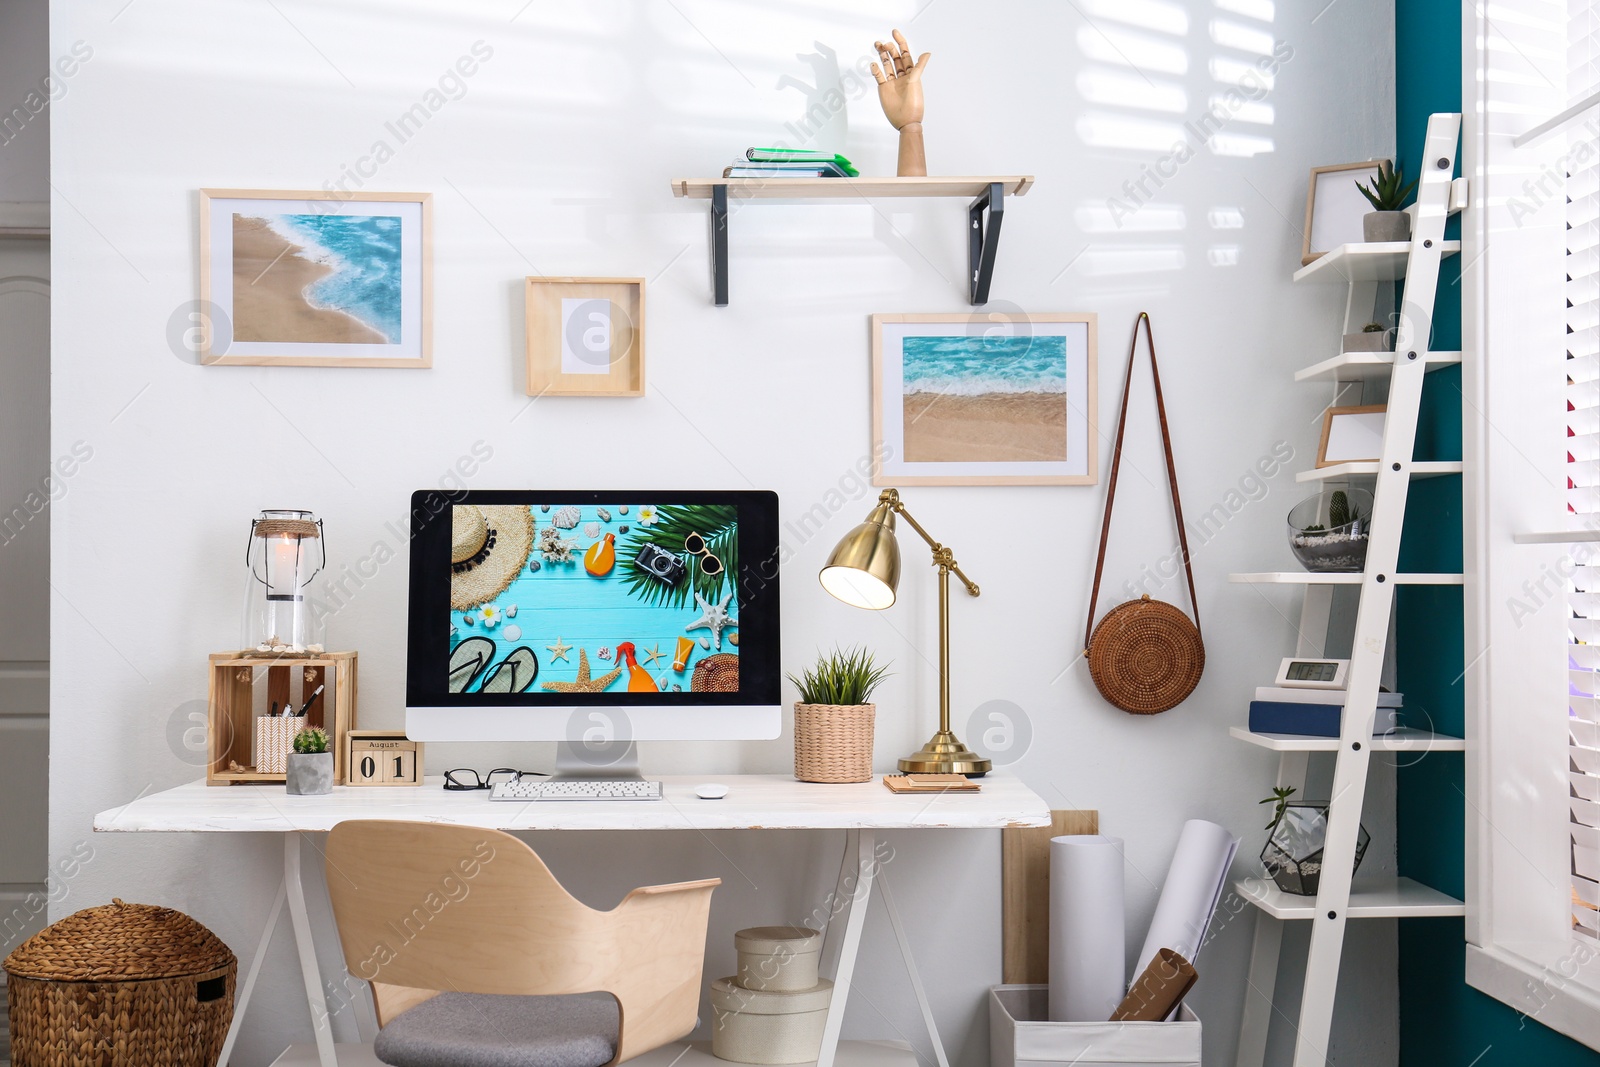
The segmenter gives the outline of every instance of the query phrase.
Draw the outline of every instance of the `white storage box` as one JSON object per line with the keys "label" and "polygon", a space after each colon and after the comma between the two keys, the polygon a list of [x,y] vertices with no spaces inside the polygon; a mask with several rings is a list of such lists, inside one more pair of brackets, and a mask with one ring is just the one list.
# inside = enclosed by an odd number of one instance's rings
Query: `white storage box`
{"label": "white storage box", "polygon": [[732,976],[714,981],[709,992],[713,1016],[712,1049],[714,1057],[746,1064],[772,1065],[810,1062],[818,1058],[833,984],[823,979],[813,989],[791,992],[779,992],[745,989]]}
{"label": "white storage box", "polygon": [[756,927],[735,932],[735,943],[738,959],[737,984],[747,989],[775,991],[797,991],[814,989],[818,984],[818,964],[822,939],[819,932],[805,927]]}
{"label": "white storage box", "polygon": [[990,990],[991,1067],[1201,1067],[1201,1022],[1185,1003],[1176,1020],[1168,1022],[1103,1022],[1061,1023],[1048,1021],[1048,987],[1044,985],[1000,985]]}

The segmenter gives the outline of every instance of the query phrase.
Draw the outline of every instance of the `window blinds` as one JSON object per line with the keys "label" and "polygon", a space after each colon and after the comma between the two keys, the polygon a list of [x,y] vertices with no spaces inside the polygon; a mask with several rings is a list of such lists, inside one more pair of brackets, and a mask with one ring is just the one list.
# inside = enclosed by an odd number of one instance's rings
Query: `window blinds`
{"label": "window blinds", "polygon": [[[1564,167],[1566,182],[1566,397],[1568,510],[1574,529],[1600,530],[1600,108],[1594,108],[1568,128]],[[1600,545],[1587,543],[1574,546],[1568,636],[1573,925],[1575,936],[1600,939]],[[1568,0],[1566,97],[1570,103],[1582,100],[1600,90],[1600,0]]]}

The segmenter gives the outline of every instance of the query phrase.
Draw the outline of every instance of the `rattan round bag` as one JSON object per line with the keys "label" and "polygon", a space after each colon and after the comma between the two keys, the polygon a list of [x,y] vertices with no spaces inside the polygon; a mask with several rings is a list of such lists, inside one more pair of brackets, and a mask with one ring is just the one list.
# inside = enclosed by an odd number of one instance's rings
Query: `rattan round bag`
{"label": "rattan round bag", "polygon": [[1154,714],[1168,710],[1185,700],[1195,688],[1204,669],[1205,653],[1199,629],[1178,607],[1145,595],[1139,600],[1127,602],[1109,611],[1092,631],[1087,652],[1091,677],[1106,700],[1122,710],[1138,714]]}
{"label": "rattan round bag", "polygon": [[[1116,707],[1133,714],[1155,714],[1174,708],[1193,692],[1204,670],[1205,653],[1199,626],[1195,586],[1181,510],[1174,459],[1148,315],[1142,312],[1135,325],[1119,418],[1086,629],[1085,654],[1091,676],[1103,697]],[[1096,626],[1094,619],[1107,549],[1127,417],[1129,388],[1141,323],[1149,345],[1153,384],[1177,532],[1194,616],[1193,620],[1174,605],[1145,596],[1112,608]]]}

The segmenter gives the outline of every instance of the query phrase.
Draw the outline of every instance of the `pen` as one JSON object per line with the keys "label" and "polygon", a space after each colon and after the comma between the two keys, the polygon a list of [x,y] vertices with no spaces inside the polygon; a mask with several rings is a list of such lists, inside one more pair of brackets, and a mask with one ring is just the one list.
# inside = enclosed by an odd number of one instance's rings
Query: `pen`
{"label": "pen", "polygon": [[269,717],[277,717],[278,713],[279,702],[273,701],[269,713]]}
{"label": "pen", "polygon": [[307,698],[297,714],[297,717],[305,717],[311,705],[324,690],[325,685],[320,685]]}

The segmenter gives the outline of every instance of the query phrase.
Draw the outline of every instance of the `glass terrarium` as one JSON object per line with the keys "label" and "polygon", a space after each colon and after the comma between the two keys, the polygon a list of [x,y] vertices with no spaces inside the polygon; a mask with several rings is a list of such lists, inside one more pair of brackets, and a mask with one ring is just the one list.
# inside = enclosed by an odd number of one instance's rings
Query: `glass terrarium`
{"label": "glass terrarium", "polygon": [[1370,533],[1373,499],[1371,493],[1363,489],[1351,487],[1324,491],[1297,504],[1287,515],[1289,545],[1296,558],[1309,572],[1358,572],[1364,569]]}
{"label": "glass terrarium", "polygon": [[[1311,804],[1287,804],[1281,817],[1275,821],[1270,838],[1260,854],[1261,862],[1278,887],[1284,892],[1298,895],[1315,896],[1318,891],[1327,826],[1327,806]],[[1359,867],[1371,838],[1364,827],[1358,827],[1358,836],[1352,873]]]}
{"label": "glass terrarium", "polygon": [[247,553],[249,574],[244,619],[243,644],[244,650],[290,654],[314,654],[323,651],[324,620],[306,595],[310,582],[327,562],[321,522],[310,511],[269,509],[252,521]]}

